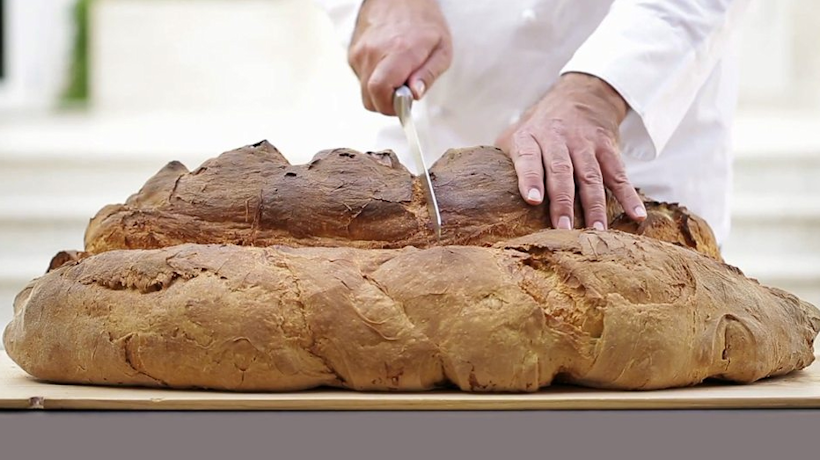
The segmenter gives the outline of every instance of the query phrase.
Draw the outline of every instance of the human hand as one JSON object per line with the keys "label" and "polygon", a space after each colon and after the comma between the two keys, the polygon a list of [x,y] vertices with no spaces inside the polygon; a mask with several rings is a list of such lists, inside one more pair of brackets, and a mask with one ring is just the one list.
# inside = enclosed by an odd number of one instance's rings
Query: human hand
{"label": "human hand", "polygon": [[547,95],[527,112],[518,123],[507,129],[496,141],[496,145],[509,154],[514,162],[521,196],[529,203],[534,205],[543,202],[545,183],[550,203],[550,220],[554,228],[569,229],[573,227],[575,189],[577,184],[587,226],[601,230],[607,229],[605,187],[609,188],[631,219],[641,222],[647,215],[642,201],[629,180],[618,147],[619,125],[626,115],[627,105],[618,93],[604,81],[594,76],[578,73],[564,74]]}
{"label": "human hand", "polygon": [[361,8],[349,50],[348,61],[360,81],[362,100],[366,109],[388,115],[395,115],[392,99],[394,90],[407,83],[418,101],[452,62],[452,41],[448,26],[436,0],[366,0]]}

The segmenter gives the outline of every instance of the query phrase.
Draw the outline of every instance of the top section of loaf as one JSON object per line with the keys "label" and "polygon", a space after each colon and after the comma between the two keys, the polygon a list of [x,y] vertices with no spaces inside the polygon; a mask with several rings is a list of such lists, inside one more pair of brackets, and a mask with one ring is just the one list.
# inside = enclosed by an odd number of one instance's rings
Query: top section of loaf
{"label": "top section of loaf", "polygon": [[[440,242],[434,238],[419,179],[412,175],[391,151],[364,153],[348,149],[324,150],[305,165],[291,165],[275,147],[265,141],[233,150],[209,160],[192,172],[178,162],[170,162],[123,204],[105,206],[90,222],[85,238],[86,252],[97,253],[115,249],[152,249],[186,243],[221,243],[257,246],[281,244],[292,246],[345,246],[367,248],[425,247],[437,244],[484,245],[529,234],[550,226],[546,204],[530,206],[520,198],[513,163],[503,152],[491,146],[448,150],[430,171],[443,219],[443,236]],[[641,225],[630,221],[612,196],[608,195],[608,214],[610,227],[689,247],[719,260],[720,256],[711,230],[706,222],[677,205],[645,200],[649,216]],[[585,226],[579,203],[576,203],[576,228]]]}

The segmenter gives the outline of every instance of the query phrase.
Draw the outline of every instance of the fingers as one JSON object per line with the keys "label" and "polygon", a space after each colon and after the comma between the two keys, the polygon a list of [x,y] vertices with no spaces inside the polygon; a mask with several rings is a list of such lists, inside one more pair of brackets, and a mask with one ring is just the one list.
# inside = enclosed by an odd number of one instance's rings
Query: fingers
{"label": "fingers", "polygon": [[395,115],[393,104],[393,94],[395,89],[403,85],[419,60],[413,53],[406,52],[398,54],[391,54],[387,56],[378,63],[370,76],[367,80],[362,79],[363,89],[369,97],[376,111],[386,115]]}
{"label": "fingers", "polygon": [[550,200],[550,217],[553,228],[561,229],[571,229],[573,225],[575,185],[573,177],[573,165],[569,150],[565,142],[559,137],[549,137],[538,140],[543,154],[543,159],[546,176],[547,193]]}
{"label": "fingers", "polygon": [[420,99],[437,78],[449,67],[452,59],[452,51],[449,42],[442,39],[434,46],[419,45],[414,47],[404,41],[394,40],[388,49],[381,47],[358,46],[351,50],[349,61],[360,82],[362,101],[366,109],[388,115],[395,115],[393,104],[393,94],[396,88],[408,83],[416,99]]}
{"label": "fingers", "polygon": [[509,142],[509,153],[513,161],[518,179],[519,192],[526,202],[533,205],[541,204],[545,196],[549,198],[550,218],[553,228],[570,229],[574,226],[573,218],[576,183],[587,226],[599,230],[607,230],[608,222],[605,188],[609,188],[624,208],[627,215],[634,220],[641,221],[646,217],[646,210],[640,197],[628,179],[624,165],[612,141],[608,139],[597,143],[587,140],[567,143],[562,136],[539,133],[533,134],[527,129],[520,129],[505,137],[505,143]]}
{"label": "fingers", "polygon": [[514,165],[518,179],[519,191],[521,195],[527,203],[534,205],[540,204],[543,200],[544,194],[544,175],[542,157],[540,146],[534,137],[526,131],[519,131],[512,138],[510,150],[510,155]]}
{"label": "fingers", "polygon": [[586,226],[605,231],[607,227],[606,201],[602,171],[595,154],[595,143],[583,141],[573,152],[575,174],[585,218]]}
{"label": "fingers", "polygon": [[448,33],[433,29],[414,32],[410,34],[399,34],[394,30],[383,27],[371,33],[359,37],[349,49],[348,62],[360,81],[362,101],[366,109],[388,115],[395,115],[393,104],[393,94],[395,89],[405,84],[410,86],[415,99],[420,99],[440,75],[448,69],[452,61],[452,45]]}
{"label": "fingers", "polygon": [[393,91],[404,83],[415,68],[423,62],[426,56],[421,57],[402,41],[394,40],[391,44],[391,48],[387,49],[382,45],[375,45],[364,43],[351,47],[349,58],[350,65],[358,77],[360,84],[362,103],[367,110],[382,113],[386,115],[395,115],[392,102]]}
{"label": "fingers", "polygon": [[420,100],[425,93],[427,89],[431,87],[434,81],[449,68],[452,60],[452,49],[442,41],[435,47],[426,61],[417,69],[411,74],[408,80],[410,87],[414,94],[415,99]]}
{"label": "fingers", "polygon": [[636,221],[643,221],[647,215],[643,201],[640,197],[628,178],[624,164],[615,144],[610,139],[600,143],[596,151],[596,156],[602,175],[603,182],[606,187],[610,189],[615,197],[622,206],[627,215],[632,219]]}
{"label": "fingers", "polygon": [[350,47],[348,57],[348,62],[360,83],[361,95],[363,106],[370,111],[376,111],[368,91],[366,83],[369,79],[375,65],[378,61],[376,60],[373,52],[369,48],[360,45]]}
{"label": "fingers", "polygon": [[370,103],[372,110],[388,115],[395,115],[393,104],[393,94],[396,88],[408,82],[415,99],[420,99],[437,78],[450,66],[452,54],[450,47],[441,41],[427,56],[423,56],[417,52],[410,50],[398,53],[389,54],[379,61],[372,73],[367,79],[362,79],[363,85],[362,89],[363,101],[366,107]]}
{"label": "fingers", "polygon": [[369,111],[376,112],[376,108],[371,98],[366,84],[361,84],[361,96],[363,105],[365,109]]}

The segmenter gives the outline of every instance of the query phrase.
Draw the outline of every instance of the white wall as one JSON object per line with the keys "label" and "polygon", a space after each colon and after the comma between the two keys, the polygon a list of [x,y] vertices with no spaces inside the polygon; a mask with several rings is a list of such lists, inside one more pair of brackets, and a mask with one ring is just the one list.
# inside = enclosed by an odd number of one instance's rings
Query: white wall
{"label": "white wall", "polygon": [[[305,90],[322,71],[339,71],[338,66],[326,66],[328,56],[337,57],[340,50],[332,44],[325,19],[304,0],[174,0],[152,1],[146,8],[146,0],[98,0],[93,17],[94,36],[92,53],[95,64],[92,69],[95,108],[105,110],[132,110],[183,109],[206,110],[261,109],[272,107],[295,107],[305,96]],[[324,81],[334,87],[339,84]]]}
{"label": "white wall", "polygon": [[[170,126],[179,126],[179,135],[189,138],[196,136],[211,143],[213,149],[228,147],[220,141],[230,139],[235,147],[267,137],[295,162],[304,162],[319,149],[368,144],[378,127],[392,121],[364,110],[361,106],[357,82],[346,62],[345,51],[338,42],[329,19],[309,0],[96,0],[93,17],[91,88],[95,113],[116,117],[123,114],[153,114]],[[178,136],[166,131],[143,144],[174,144]],[[208,131],[189,131],[190,120],[207,127],[222,127],[223,133]],[[228,136],[239,131],[247,137]]]}
{"label": "white wall", "polygon": [[73,35],[72,18],[72,6],[76,0],[6,0],[8,28],[5,38],[8,42],[9,54],[7,64],[8,77],[0,85],[0,112],[12,115],[24,110],[43,110],[54,106],[57,97],[65,84]]}
{"label": "white wall", "polygon": [[782,108],[805,110],[820,110],[820,53],[818,49],[820,25],[820,17],[817,13],[818,0],[753,0],[746,16],[742,34],[740,96],[739,100],[740,110]]}

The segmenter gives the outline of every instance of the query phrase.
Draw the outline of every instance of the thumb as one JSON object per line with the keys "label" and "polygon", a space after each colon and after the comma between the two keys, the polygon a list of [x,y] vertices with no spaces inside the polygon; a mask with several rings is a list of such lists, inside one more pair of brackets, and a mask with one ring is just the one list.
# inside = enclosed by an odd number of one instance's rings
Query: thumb
{"label": "thumb", "polygon": [[408,77],[408,82],[417,100],[421,99],[426,92],[440,75],[449,68],[452,60],[452,54],[449,45],[440,44],[432,52],[426,61]]}

